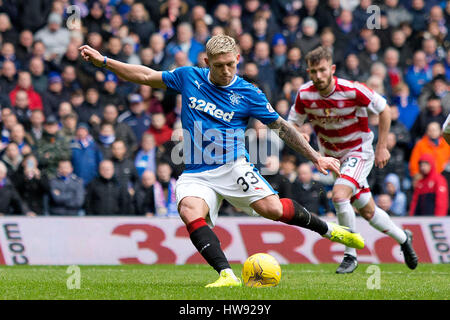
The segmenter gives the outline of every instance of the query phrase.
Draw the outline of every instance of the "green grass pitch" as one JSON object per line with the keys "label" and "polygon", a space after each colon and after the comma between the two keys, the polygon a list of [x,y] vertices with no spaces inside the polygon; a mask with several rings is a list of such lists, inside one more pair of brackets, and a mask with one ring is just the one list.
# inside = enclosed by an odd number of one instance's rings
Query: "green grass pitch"
{"label": "green grass pitch", "polygon": [[[448,300],[450,296],[450,265],[439,265],[423,264],[413,271],[400,264],[379,264],[379,290],[371,277],[377,274],[367,272],[370,265],[362,263],[352,275],[335,275],[336,264],[292,264],[282,266],[282,277],[279,286],[271,288],[204,288],[205,285],[217,279],[217,273],[206,265],[132,265],[110,266],[80,266],[80,289],[68,289],[67,283],[72,274],[66,273],[68,266],[0,266],[0,299],[6,300],[25,299],[60,299],[141,300],[259,300],[382,300],[386,299],[405,300],[428,300],[439,299]],[[237,264],[232,266],[236,274],[240,276],[242,265]]]}

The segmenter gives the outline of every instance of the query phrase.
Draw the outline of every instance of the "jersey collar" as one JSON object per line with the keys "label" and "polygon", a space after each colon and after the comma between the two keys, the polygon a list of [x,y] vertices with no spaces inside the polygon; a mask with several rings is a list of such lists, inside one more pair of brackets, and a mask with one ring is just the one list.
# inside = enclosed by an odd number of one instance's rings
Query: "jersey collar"
{"label": "jersey collar", "polygon": [[208,70],[207,79],[210,84],[217,87],[223,88],[227,88],[234,84],[237,79],[237,76],[236,73],[232,80],[228,85],[222,86],[216,85],[211,82],[210,77],[210,70]]}

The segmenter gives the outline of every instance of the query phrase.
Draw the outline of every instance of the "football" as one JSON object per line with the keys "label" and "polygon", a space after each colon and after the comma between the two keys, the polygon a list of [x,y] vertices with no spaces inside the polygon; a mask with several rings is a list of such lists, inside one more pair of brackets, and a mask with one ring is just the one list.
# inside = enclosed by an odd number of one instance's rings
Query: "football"
{"label": "football", "polygon": [[244,284],[248,287],[272,287],[278,285],[281,278],[281,268],[277,260],[272,256],[268,254],[264,253],[257,253],[247,258],[243,266],[242,273],[242,277]]}

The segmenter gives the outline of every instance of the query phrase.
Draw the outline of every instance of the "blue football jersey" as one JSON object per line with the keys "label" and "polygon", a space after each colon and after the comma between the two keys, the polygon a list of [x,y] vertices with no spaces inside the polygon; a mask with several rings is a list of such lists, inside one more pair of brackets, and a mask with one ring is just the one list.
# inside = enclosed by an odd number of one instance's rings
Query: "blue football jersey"
{"label": "blue football jersey", "polygon": [[181,67],[171,71],[162,72],[162,78],[167,87],[174,89],[182,95],[182,105],[181,118],[184,142],[183,147],[185,166],[185,172],[199,172],[213,169],[244,156],[248,158],[248,154],[245,148],[245,131],[250,117],[255,118],[266,124],[276,121],[279,117],[278,113],[274,110],[261,90],[236,75],[228,86],[216,86],[209,79],[209,68],[187,67]]}

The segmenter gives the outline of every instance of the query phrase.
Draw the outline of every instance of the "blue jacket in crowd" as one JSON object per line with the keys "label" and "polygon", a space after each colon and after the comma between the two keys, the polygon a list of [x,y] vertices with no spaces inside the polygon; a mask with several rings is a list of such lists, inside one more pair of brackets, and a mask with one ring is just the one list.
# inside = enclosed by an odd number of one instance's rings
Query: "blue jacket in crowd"
{"label": "blue jacket in crowd", "polygon": [[72,157],[73,173],[82,179],[85,186],[93,179],[97,176],[99,163],[103,160],[103,156],[99,148],[96,144],[94,140],[90,139],[87,145],[83,145],[79,140],[75,140],[71,142]]}

